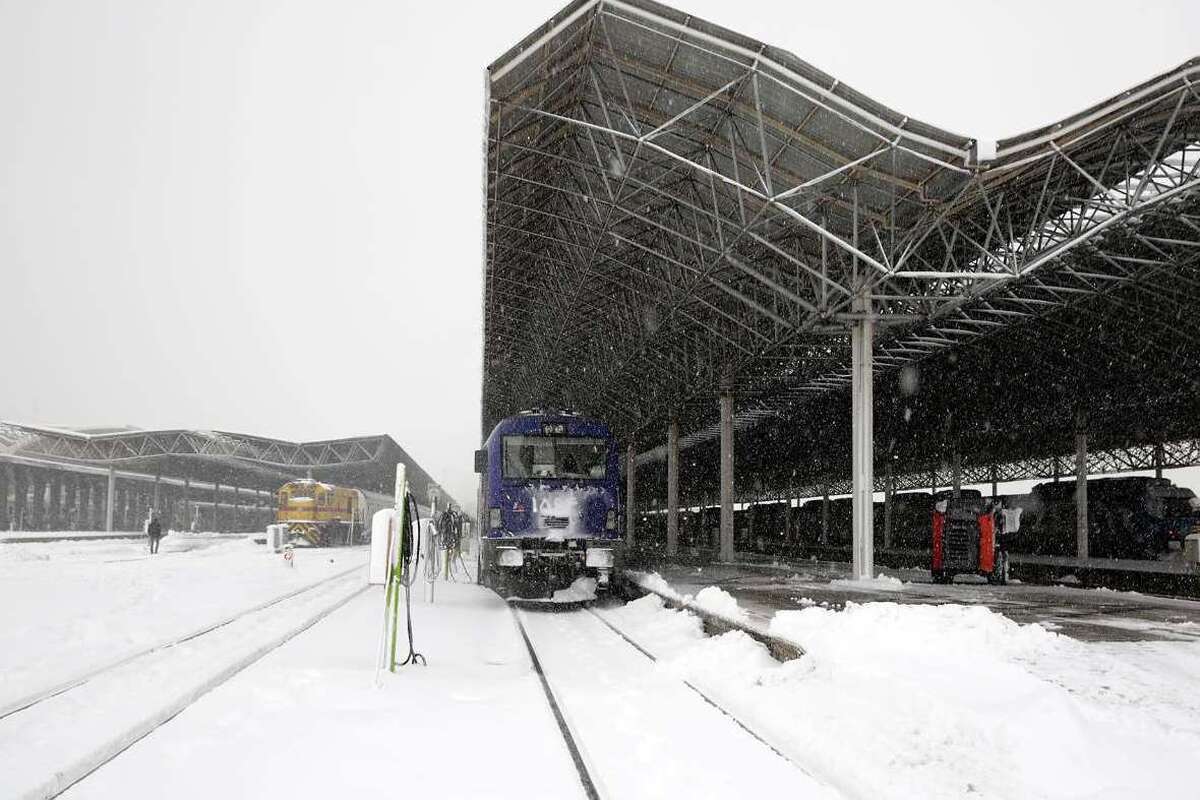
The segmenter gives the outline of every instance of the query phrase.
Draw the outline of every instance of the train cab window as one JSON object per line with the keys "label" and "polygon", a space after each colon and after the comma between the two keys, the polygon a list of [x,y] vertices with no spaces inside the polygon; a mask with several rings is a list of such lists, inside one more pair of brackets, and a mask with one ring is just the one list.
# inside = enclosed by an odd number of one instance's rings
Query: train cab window
{"label": "train cab window", "polygon": [[503,476],[509,479],[568,479],[599,480],[605,477],[606,441],[602,439],[574,437],[526,436],[508,436],[503,438]]}

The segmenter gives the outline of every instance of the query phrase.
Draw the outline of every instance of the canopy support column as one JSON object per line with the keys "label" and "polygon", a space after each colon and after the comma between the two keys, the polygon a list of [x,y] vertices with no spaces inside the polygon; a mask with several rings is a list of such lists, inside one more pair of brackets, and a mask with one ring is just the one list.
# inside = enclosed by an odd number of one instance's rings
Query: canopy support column
{"label": "canopy support column", "polygon": [[824,546],[829,544],[830,500],[830,491],[828,481],[824,481],[822,485],[821,526],[820,544]]}
{"label": "canopy support column", "polygon": [[105,532],[112,532],[114,523],[115,489],[115,471],[111,466],[108,471],[106,499],[105,506]]}
{"label": "canopy support column", "polygon": [[719,560],[731,562],[734,558],[734,464],[733,441],[733,395],[726,391],[720,395],[720,537]]}
{"label": "canopy support column", "polygon": [[672,418],[668,427],[667,460],[667,530],[666,553],[668,557],[676,557],[678,548],[679,516],[679,429],[678,422]]}
{"label": "canopy support column", "polygon": [[870,318],[871,303],[868,295],[862,292],[855,298],[854,309],[861,317],[852,325],[852,470],[853,550],[852,579],[863,580],[873,577],[873,349],[874,321]]}
{"label": "canopy support column", "polygon": [[1081,430],[1075,433],[1076,455],[1076,490],[1075,494],[1076,516],[1077,557],[1083,559],[1088,558],[1088,506],[1087,483],[1088,472],[1087,467],[1087,434]]}
{"label": "canopy support column", "polygon": [[635,446],[631,443],[627,446],[626,487],[625,509],[626,513],[626,529],[625,536],[627,545],[632,546],[635,541],[635,525],[636,513],[635,509],[636,485],[635,452]]}
{"label": "canopy support column", "polygon": [[892,465],[889,461],[885,468],[885,490],[883,544],[884,550],[889,550],[892,546],[893,510],[893,505],[895,490],[895,484]]}

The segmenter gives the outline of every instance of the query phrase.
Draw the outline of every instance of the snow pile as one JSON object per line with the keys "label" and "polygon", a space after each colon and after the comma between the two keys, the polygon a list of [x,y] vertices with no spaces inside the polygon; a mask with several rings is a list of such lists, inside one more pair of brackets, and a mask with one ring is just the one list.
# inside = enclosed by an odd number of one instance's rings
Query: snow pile
{"label": "snow pile", "polygon": [[567,589],[555,590],[552,600],[556,602],[579,602],[595,600],[597,580],[589,577],[579,577]]}
{"label": "snow pile", "polygon": [[677,613],[666,609],[663,599],[652,594],[628,603],[614,612],[621,620],[621,627],[628,626],[647,642],[658,648],[672,652],[704,639],[702,620],[692,613]]}
{"label": "snow pile", "polygon": [[671,587],[669,583],[656,572],[649,573],[638,573],[635,575],[638,584],[643,588],[676,600],[682,599],[680,595]]}
{"label": "snow pile", "polygon": [[709,586],[699,591],[692,600],[692,604],[701,609],[733,621],[745,623],[747,619],[747,615],[733,596],[716,586]]}
{"label": "snow pile", "polygon": [[807,770],[851,796],[888,798],[981,796],[1007,798],[1187,796],[1195,787],[1182,766],[1200,752],[1200,643],[1082,643],[1036,625],[1020,625],[981,606],[850,603],[840,612],[814,606],[776,614],[770,632],[802,644],[806,656],[783,664],[771,660],[763,647],[739,632],[703,639],[691,614],[652,607],[646,598],[611,613],[614,621],[662,659],[659,668],[697,684]]}
{"label": "snow pile", "polygon": [[829,582],[831,588],[855,591],[883,591],[892,592],[904,590],[904,582],[894,577],[879,573],[876,578],[868,578],[856,580],[850,579],[835,579]]}

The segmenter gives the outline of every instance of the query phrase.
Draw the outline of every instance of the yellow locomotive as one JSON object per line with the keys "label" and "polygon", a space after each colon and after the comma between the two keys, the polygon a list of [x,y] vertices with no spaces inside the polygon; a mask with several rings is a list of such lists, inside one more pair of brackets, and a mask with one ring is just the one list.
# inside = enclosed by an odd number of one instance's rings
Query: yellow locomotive
{"label": "yellow locomotive", "polygon": [[278,490],[277,523],[288,525],[290,533],[314,546],[346,545],[357,544],[369,538],[371,516],[375,510],[389,505],[388,497],[371,495],[356,489],[336,486],[308,479],[299,479],[287,483]]}

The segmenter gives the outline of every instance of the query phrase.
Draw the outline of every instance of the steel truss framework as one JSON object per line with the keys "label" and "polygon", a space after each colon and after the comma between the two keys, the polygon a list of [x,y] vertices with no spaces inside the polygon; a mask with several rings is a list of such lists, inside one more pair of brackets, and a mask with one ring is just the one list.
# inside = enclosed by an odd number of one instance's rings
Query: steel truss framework
{"label": "steel truss framework", "polygon": [[445,498],[450,496],[389,436],[371,436],[298,443],[225,432],[189,430],[127,430],[93,433],[23,425],[0,421],[0,454],[42,458],[70,463],[130,468],[166,467],[163,471],[183,477],[228,482],[235,479],[248,488],[276,490],[281,482],[311,473],[314,478],[345,483],[364,489],[390,491],[396,462],[404,461],[423,503],[431,486]]}
{"label": "steel truss framework", "polygon": [[[889,457],[900,472],[921,475],[953,445],[968,463],[1055,455],[1081,420],[1122,440],[1195,436],[1194,416],[1181,423],[1183,410],[1194,409],[1200,361],[1200,63],[1194,60],[1059,123],[990,146],[919,122],[879,104],[789,54],[648,0],[578,0],[489,67],[487,100],[483,430],[519,408],[546,403],[584,408],[643,446],[639,466],[659,460],[668,419],[681,421],[683,449],[712,443],[718,391],[731,389],[739,404],[734,426],[755,445],[739,448],[739,472],[754,471],[756,485],[779,487],[829,474],[848,474],[849,331],[865,305],[876,320],[877,460]],[[919,388],[902,394],[889,382],[914,366],[920,365]]]}

